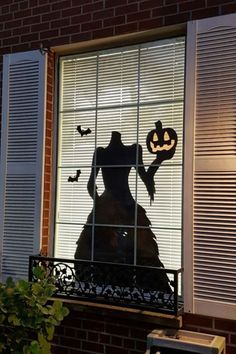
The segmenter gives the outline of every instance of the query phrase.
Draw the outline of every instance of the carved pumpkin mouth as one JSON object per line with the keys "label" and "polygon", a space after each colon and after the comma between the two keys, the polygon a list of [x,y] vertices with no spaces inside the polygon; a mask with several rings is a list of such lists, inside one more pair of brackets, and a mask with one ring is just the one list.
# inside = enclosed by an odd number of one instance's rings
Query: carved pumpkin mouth
{"label": "carved pumpkin mouth", "polygon": [[151,141],[150,142],[150,147],[153,153],[156,153],[160,151],[168,151],[172,149],[175,145],[176,141],[173,139],[171,139],[171,142],[163,145],[164,146],[157,145]]}

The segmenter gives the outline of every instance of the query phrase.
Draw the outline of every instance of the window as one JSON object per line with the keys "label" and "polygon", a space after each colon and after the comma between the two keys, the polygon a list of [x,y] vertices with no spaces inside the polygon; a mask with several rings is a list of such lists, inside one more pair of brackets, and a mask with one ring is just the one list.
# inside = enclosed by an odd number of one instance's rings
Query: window
{"label": "window", "polygon": [[[182,211],[182,155],[185,39],[180,37],[145,44],[60,58],[59,136],[59,150],[57,174],[57,195],[55,252],[56,257],[74,258],[75,250],[77,258],[122,263],[161,266],[160,261],[168,268],[176,269],[181,267]],[[150,206],[150,186],[145,179],[145,171],[158,156],[149,152],[146,145],[146,139],[149,132],[156,129],[155,125],[156,121],[161,121],[163,130],[170,127],[177,132],[178,141],[174,158],[164,160],[155,175],[156,194]],[[159,246],[160,262],[156,253]],[[171,135],[171,129],[164,134]],[[95,198],[96,192],[99,197]]]}
{"label": "window", "polygon": [[[183,123],[184,51],[184,37],[158,41],[141,45],[61,58],[60,63],[59,157],[58,155],[55,255],[67,258],[74,257],[78,241],[89,214],[97,208],[87,190],[94,153],[98,147],[108,147],[112,131],[120,131],[123,144],[130,146],[135,143],[137,156],[129,165],[113,166],[115,171],[130,168],[129,184],[134,202],[133,220],[125,224],[116,220],[109,223],[96,225],[96,215],[89,226],[93,237],[87,249],[89,259],[95,259],[98,253],[94,248],[95,228],[104,227],[118,231],[125,241],[127,230],[132,230],[130,257],[120,256],[119,262],[138,263],[137,250],[138,231],[146,228],[156,234],[160,260],[166,268],[178,268],[181,264],[181,204],[183,204],[184,267],[185,311],[234,319],[236,294],[235,289],[235,245],[236,237],[235,208],[236,202],[235,187],[236,183],[235,76],[236,69],[235,58],[236,39],[235,14],[191,22],[188,26],[186,57],[184,145],[182,141]],[[0,234],[1,276],[27,277],[29,254],[39,254],[42,240],[43,176],[45,134],[46,82],[47,54],[43,55],[38,51],[11,54],[4,56],[0,191]],[[147,169],[155,157],[146,148],[146,138],[159,119],[162,123],[163,128],[171,127],[177,132],[178,142],[174,158],[163,161],[155,176],[156,190],[155,199],[151,206],[147,190],[136,169],[139,165],[137,144],[142,146],[142,165]],[[138,205],[145,209],[147,218],[152,222],[152,228],[138,224]],[[99,196],[103,193],[104,188],[101,165],[96,181]],[[92,133],[81,136],[77,129],[78,125]],[[82,171],[77,182],[68,182],[69,176],[73,180],[78,170]],[[184,169],[182,159],[182,144],[184,148]],[[95,159],[94,169],[99,166]],[[182,170],[184,177],[182,190]],[[104,168],[113,168],[107,164]]]}

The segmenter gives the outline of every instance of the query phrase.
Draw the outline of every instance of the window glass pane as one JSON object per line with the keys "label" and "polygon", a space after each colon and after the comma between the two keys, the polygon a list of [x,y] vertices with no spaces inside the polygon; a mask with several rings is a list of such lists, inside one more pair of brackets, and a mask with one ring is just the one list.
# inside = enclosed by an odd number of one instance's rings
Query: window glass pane
{"label": "window glass pane", "polygon": [[140,70],[140,102],[161,101],[168,101],[172,100],[183,99],[184,65],[184,42],[181,40],[165,40],[154,43],[152,46],[146,46],[141,49]]}
{"label": "window glass pane", "polygon": [[66,111],[70,111],[75,110],[81,108],[94,108],[96,104],[96,90],[97,64],[97,57],[93,55],[93,56],[84,57],[80,58],[79,57],[61,62],[61,75],[60,79],[62,88],[60,104],[61,110]]}
{"label": "window glass pane", "polygon": [[138,88],[138,62],[139,50],[131,50],[123,49],[116,52],[109,52],[106,54],[101,54],[99,58],[98,90],[98,107],[105,106],[120,105],[137,102]]}
{"label": "window glass pane", "polygon": [[[174,38],[140,45],[101,51],[89,54],[64,57],[60,60],[59,136],[57,184],[56,231],[55,254],[59,257],[83,259],[121,263],[160,266],[177,269],[181,266],[182,204],[182,178],[184,69],[185,43],[184,38]],[[164,288],[167,280],[162,279]],[[154,181],[156,190],[154,194]]]}
{"label": "window glass pane", "polygon": [[[94,110],[88,111],[87,110],[83,111],[66,113],[61,113],[60,121],[62,122],[60,128],[60,132],[59,159],[58,163],[61,168],[66,166],[70,167],[74,166],[76,168],[79,166],[91,166],[93,154],[95,146],[94,131],[95,133],[95,121],[96,113]],[[83,133],[84,132],[86,133],[87,129],[91,129],[91,133],[87,134]],[[83,132],[79,133],[78,129]]]}

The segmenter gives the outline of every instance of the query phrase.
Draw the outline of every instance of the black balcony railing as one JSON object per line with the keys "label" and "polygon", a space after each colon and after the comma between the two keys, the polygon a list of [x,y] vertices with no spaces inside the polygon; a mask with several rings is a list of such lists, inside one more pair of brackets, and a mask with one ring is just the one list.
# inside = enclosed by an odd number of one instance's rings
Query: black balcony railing
{"label": "black balcony railing", "polygon": [[[86,261],[70,259],[64,259],[35,256],[30,256],[29,263],[29,281],[36,281],[33,274],[33,268],[40,265],[46,270],[46,275],[55,277],[56,292],[55,296],[63,298],[69,298],[110,304],[123,306],[136,307],[149,310],[177,315],[181,311],[182,307],[178,290],[179,279],[183,269],[175,270],[161,268],[136,266],[110,263],[106,263]],[[169,279],[168,288],[163,289],[160,284],[162,278]]]}

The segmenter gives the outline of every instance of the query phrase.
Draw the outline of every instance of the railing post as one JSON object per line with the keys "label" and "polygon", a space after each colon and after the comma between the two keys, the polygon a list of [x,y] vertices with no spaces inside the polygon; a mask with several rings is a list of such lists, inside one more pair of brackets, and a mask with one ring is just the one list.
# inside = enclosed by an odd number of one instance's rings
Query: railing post
{"label": "railing post", "polygon": [[177,315],[178,313],[178,271],[174,271],[174,314]]}

